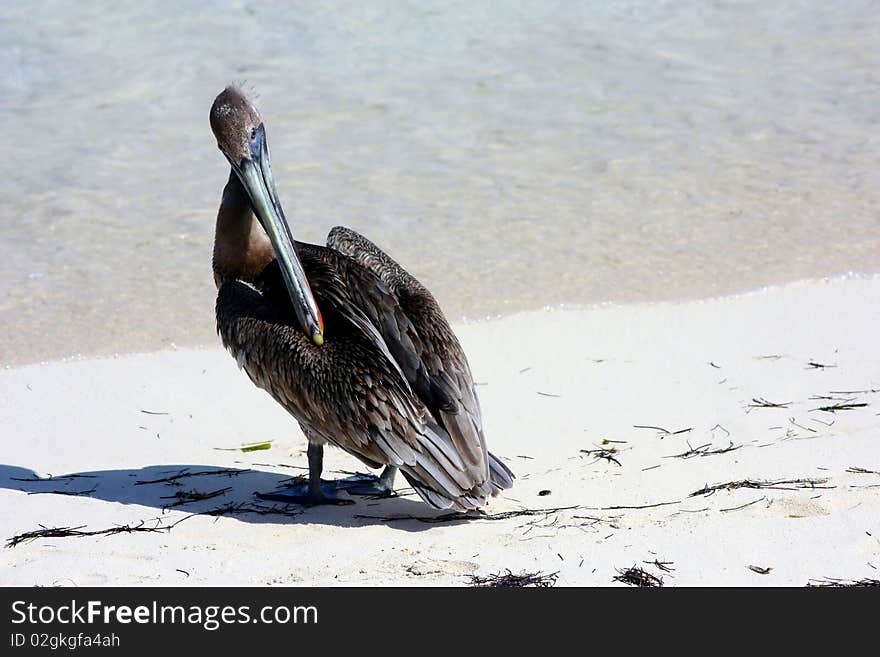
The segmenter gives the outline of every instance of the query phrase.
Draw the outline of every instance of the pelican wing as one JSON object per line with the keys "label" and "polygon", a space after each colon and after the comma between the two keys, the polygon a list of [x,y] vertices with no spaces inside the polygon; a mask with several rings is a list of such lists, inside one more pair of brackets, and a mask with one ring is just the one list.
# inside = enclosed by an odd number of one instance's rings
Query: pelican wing
{"label": "pelican wing", "polygon": [[[296,324],[277,262],[269,265],[252,286],[239,280],[222,285],[218,295],[218,327],[224,343],[257,386],[264,389],[299,421],[306,433],[334,444],[373,467],[383,464],[397,465],[427,503],[440,508],[477,509],[497,488],[466,465],[452,440],[415,393],[381,332],[358,302],[346,282],[351,273],[345,270],[351,261],[333,250],[299,243],[300,255],[319,304],[325,315],[326,341],[322,347],[315,346]],[[395,305],[389,292],[384,302]]]}
{"label": "pelican wing", "polygon": [[491,478],[500,489],[511,486],[513,474],[487,451],[483,431],[481,410],[467,360],[459,343],[435,299],[423,285],[368,239],[350,229],[336,226],[328,235],[328,246],[348,256],[357,266],[346,266],[346,286],[381,334],[411,387],[428,409],[436,422],[450,436],[457,451],[476,478],[484,480]]}

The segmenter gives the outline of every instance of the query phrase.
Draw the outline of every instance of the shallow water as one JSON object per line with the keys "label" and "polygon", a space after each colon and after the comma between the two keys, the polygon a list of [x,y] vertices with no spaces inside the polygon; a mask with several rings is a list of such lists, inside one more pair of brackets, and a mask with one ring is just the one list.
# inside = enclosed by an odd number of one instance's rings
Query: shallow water
{"label": "shallow water", "polygon": [[431,287],[450,317],[479,316],[551,304],[705,297],[791,280],[853,271],[880,272],[880,10],[875,3],[616,1],[605,3],[492,3],[491,9],[464,2],[308,3],[291,11],[286,3],[156,4],[4,2],[0,10],[0,123],[6,128],[0,177],[0,364],[214,341],[211,260],[213,220],[228,170],[207,126],[211,100],[229,81],[242,80],[257,89],[282,201],[299,239],[319,242],[338,222],[363,231]]}

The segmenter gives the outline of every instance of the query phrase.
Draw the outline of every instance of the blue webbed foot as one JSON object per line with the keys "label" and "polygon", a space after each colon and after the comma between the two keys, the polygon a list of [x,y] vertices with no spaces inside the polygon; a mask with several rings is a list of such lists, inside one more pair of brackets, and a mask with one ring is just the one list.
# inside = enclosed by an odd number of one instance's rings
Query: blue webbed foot
{"label": "blue webbed foot", "polygon": [[347,488],[338,485],[339,482],[322,480],[319,486],[314,486],[308,483],[297,484],[287,488],[269,493],[256,493],[257,497],[262,500],[290,504],[295,504],[307,506],[326,505],[349,505],[355,502],[349,496],[340,494]]}

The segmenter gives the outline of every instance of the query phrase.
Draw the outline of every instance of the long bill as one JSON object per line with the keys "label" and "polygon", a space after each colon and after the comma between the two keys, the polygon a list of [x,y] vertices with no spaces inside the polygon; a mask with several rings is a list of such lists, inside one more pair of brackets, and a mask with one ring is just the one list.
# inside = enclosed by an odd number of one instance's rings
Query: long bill
{"label": "long bill", "polygon": [[266,232],[272,244],[296,314],[301,326],[317,345],[323,345],[323,321],[298,255],[292,235],[277,194],[271,170],[264,129],[261,124],[250,144],[252,157],[244,159],[237,165],[232,165],[248,194],[255,214]]}

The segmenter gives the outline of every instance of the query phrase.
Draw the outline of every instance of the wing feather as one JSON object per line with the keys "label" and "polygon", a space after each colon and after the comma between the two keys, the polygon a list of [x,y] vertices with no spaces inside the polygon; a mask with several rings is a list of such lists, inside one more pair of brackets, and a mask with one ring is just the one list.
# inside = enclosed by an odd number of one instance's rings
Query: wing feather
{"label": "wing feather", "polygon": [[344,278],[357,303],[375,323],[411,387],[449,436],[456,451],[463,458],[475,481],[484,481],[493,475],[482,426],[482,414],[467,359],[436,301],[427,289],[373,243],[355,231],[344,227],[334,227],[328,237],[327,246],[344,254],[360,266],[347,266]]}
{"label": "wing feather", "polygon": [[270,263],[253,286],[237,280],[223,285],[218,293],[218,327],[223,341],[256,385],[266,390],[299,421],[307,435],[341,447],[371,467],[386,463],[398,466],[420,496],[434,507],[464,510],[481,507],[487,497],[512,484],[512,473],[486,452],[479,406],[465,358],[446,323],[455,353],[441,357],[436,335],[432,335],[404,305],[384,279],[345,254],[328,248],[298,243],[299,254],[327,326],[324,346],[318,347],[298,328],[277,263]]}

